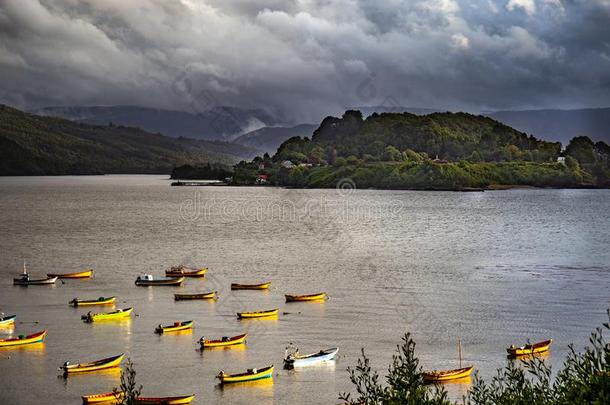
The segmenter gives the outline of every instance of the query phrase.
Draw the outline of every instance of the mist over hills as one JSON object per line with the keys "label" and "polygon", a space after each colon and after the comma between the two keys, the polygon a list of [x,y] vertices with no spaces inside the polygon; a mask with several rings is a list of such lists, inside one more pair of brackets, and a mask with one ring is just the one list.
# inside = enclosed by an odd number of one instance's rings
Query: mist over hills
{"label": "mist over hills", "polygon": [[229,141],[240,135],[265,126],[279,125],[280,121],[262,109],[243,109],[235,107],[219,106],[199,112],[176,111],[135,106],[65,106],[63,107],[47,107],[31,111],[37,115],[53,116],[90,124],[101,125],[113,124],[140,128],[150,132],[158,132],[171,137],[186,137],[196,139]]}

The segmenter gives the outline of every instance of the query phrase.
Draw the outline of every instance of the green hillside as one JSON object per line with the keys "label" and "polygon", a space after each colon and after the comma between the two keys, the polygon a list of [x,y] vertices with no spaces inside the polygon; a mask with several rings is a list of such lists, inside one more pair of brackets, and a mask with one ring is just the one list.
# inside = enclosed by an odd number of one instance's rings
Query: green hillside
{"label": "green hillside", "polygon": [[373,114],[365,120],[359,111],[348,111],[340,118],[326,117],[310,139],[295,137],[284,142],[273,157],[265,156],[250,162],[240,162],[236,167],[234,181],[239,184],[252,184],[259,174],[266,174],[270,184],[298,187],[336,187],[342,180],[349,179],[359,188],[417,189],[446,189],[453,190],[505,186],[571,187],[608,187],[610,183],[610,154],[604,142],[594,143],[587,137],[575,137],[565,150],[565,161],[558,161],[562,154],[561,143],[543,141],[516,130],[490,118],[463,113],[435,113],[423,116],[406,113]]}
{"label": "green hillside", "polygon": [[186,164],[201,165],[210,162],[233,164],[241,159],[254,157],[256,150],[249,147],[222,142],[214,142],[180,138],[171,138],[158,134],[149,133],[137,128],[117,126],[101,126],[78,123],[59,118],[39,116],[23,112],[0,104],[0,175],[46,175],[132,173],[170,173],[173,167]]}

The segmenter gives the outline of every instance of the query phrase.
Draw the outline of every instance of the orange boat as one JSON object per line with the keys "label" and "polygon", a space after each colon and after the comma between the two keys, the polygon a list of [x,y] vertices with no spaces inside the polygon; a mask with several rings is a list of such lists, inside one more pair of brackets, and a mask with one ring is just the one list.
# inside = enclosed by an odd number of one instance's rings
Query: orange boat
{"label": "orange boat", "polygon": [[231,337],[224,337],[215,340],[205,339],[205,337],[201,337],[199,342],[201,349],[216,347],[224,347],[237,345],[244,344],[246,340],[247,334],[244,334]]}
{"label": "orange boat", "polygon": [[548,351],[553,340],[551,339],[543,341],[532,344],[527,344],[523,346],[517,347],[513,345],[507,349],[508,355],[514,357],[525,355],[529,355],[538,353],[542,353]]}
{"label": "orange boat", "polygon": [[14,338],[10,338],[0,339],[0,347],[6,347],[22,345],[30,344],[34,343],[43,342],[47,332],[46,330],[40,332],[25,336],[21,335]]}
{"label": "orange boat", "polygon": [[271,282],[264,282],[266,283],[252,284],[244,284],[232,283],[231,286],[231,290],[262,290],[269,289]]}

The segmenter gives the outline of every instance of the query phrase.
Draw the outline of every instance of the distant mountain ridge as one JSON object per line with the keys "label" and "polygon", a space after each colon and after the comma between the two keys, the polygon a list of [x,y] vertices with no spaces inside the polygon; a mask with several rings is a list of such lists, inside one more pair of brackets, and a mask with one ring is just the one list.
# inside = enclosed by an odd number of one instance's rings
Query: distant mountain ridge
{"label": "distant mountain ridge", "polygon": [[137,127],[149,132],[158,133],[173,137],[186,137],[196,139],[229,141],[242,134],[262,127],[280,124],[279,120],[262,109],[244,109],[233,107],[222,106],[195,113],[135,106],[66,106],[62,107],[47,107],[31,111],[39,115],[59,117],[75,121],[98,125],[106,125],[110,124]]}
{"label": "distant mountain ridge", "polygon": [[274,154],[282,143],[288,139],[296,136],[301,137],[311,137],[314,131],[319,126],[312,124],[301,124],[291,127],[264,127],[242,135],[234,140],[235,143],[253,147],[261,150],[270,154]]}
{"label": "distant mountain ridge", "polygon": [[137,128],[112,125],[92,125],[54,117],[44,117],[24,112],[4,105],[0,105],[0,175],[54,175],[77,174],[132,173],[170,173],[174,167],[186,164],[201,165],[211,162],[229,164],[255,156],[259,151],[246,146],[215,141],[207,141],[184,138],[172,138],[158,134],[153,134]]}
{"label": "distant mountain ridge", "polygon": [[491,117],[521,131],[533,134],[538,137],[561,142],[565,147],[571,138],[581,135],[587,136],[596,141],[610,142],[610,108],[593,108],[589,109],[562,110],[556,109],[512,111],[498,111],[485,114]]}

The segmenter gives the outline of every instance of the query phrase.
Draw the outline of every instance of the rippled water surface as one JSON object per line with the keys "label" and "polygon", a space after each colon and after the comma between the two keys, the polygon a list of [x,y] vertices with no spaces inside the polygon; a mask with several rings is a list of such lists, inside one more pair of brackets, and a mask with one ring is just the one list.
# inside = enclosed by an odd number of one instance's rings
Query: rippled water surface
{"label": "rippled water surface", "polygon": [[[134,362],[146,396],[196,393],[196,403],[337,403],[337,394],[351,388],[345,367],[355,364],[362,346],[373,359],[374,366],[384,371],[404,331],[411,331],[417,342],[417,353],[425,369],[457,367],[457,340],[462,340],[464,362],[474,364],[485,378],[506,363],[504,348],[510,344],[552,337],[555,341],[547,360],[558,367],[571,342],[582,348],[591,330],[606,320],[605,310],[610,304],[610,192],[603,190],[518,190],[471,193],[357,190],[289,190],[268,188],[172,187],[161,176],[107,176],[95,177],[0,178],[0,311],[19,316],[15,329],[0,329],[0,337],[49,330],[44,345],[0,350],[0,404],[79,404],[81,395],[108,391],[119,384],[120,373],[112,371],[58,379],[58,367],[65,361],[89,361],[125,351]],[[79,316],[87,311],[66,305],[73,297],[93,298],[116,294],[118,307],[134,306],[136,314],[131,321],[84,324]],[[165,268],[181,263],[209,266],[205,280],[189,279],[183,287],[135,287],[134,278],[147,271],[160,276]],[[283,350],[292,341],[305,353],[339,345],[340,357],[332,364],[293,371],[282,369]],[[12,281],[26,259],[31,275],[95,268],[95,279],[35,287],[13,287]],[[214,377],[222,369],[230,373],[273,364],[277,367],[273,382],[219,388]],[[196,342],[200,336],[236,335],[245,331],[250,334],[246,347],[198,352]],[[193,333],[159,336],[153,333],[156,324],[195,319]],[[285,304],[283,294],[326,291],[331,298],[323,303]],[[237,321],[236,311],[277,308],[282,312],[277,320]],[[218,290],[219,301],[174,302],[173,293]],[[271,291],[229,291],[230,282],[255,282],[272,280]],[[469,384],[447,384],[454,399],[467,391]]]}

